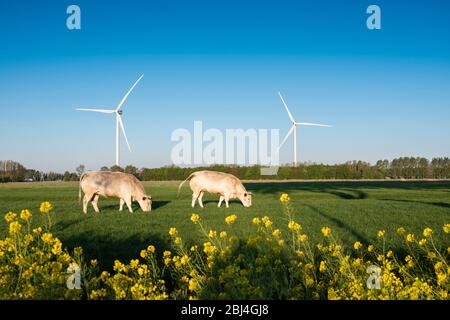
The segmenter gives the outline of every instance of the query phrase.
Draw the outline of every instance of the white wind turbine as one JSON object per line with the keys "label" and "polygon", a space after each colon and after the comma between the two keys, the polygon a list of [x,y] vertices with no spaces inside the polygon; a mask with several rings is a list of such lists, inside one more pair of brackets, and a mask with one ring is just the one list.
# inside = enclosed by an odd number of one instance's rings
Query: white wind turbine
{"label": "white wind turbine", "polygon": [[119,126],[121,129],[123,134],[129,150],[131,153],[131,148],[128,141],[121,116],[123,112],[122,112],[121,108],[127,98],[131,92],[142,78],[144,77],[143,73],[136,82],[132,86],[119,102],[115,109],[86,109],[78,108],[75,110],[83,111],[98,112],[100,113],[115,114],[116,122],[116,160],[115,162],[116,166],[120,166],[120,133]]}
{"label": "white wind turbine", "polygon": [[330,127],[332,127],[330,125],[318,124],[314,123],[300,122],[296,122],[289,110],[287,105],[284,100],[280,92],[278,92],[280,98],[281,98],[282,102],[284,105],[290,119],[292,123],[290,129],[280,145],[277,152],[279,152],[280,149],[287,140],[289,136],[293,133],[294,133],[293,138],[293,142],[294,162],[294,166],[297,166],[297,125],[309,126]]}

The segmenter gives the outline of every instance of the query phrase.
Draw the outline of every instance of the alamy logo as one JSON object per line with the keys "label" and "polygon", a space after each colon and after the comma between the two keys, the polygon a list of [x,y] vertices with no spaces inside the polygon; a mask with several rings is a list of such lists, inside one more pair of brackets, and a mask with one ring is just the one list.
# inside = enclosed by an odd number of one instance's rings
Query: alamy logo
{"label": "alamy logo", "polygon": [[66,13],[71,15],[67,17],[66,24],[66,25],[69,30],[80,30],[81,28],[81,11],[79,6],[75,5],[71,5],[67,7]]}
{"label": "alamy logo", "polygon": [[369,30],[380,30],[381,28],[381,10],[379,6],[377,5],[371,5],[366,9],[367,14],[371,15],[367,18],[366,25]]}
{"label": "alamy logo", "polygon": [[[180,128],[173,131],[171,135],[171,140],[178,143],[172,148],[171,155],[171,160],[174,165],[204,165],[221,164],[256,165],[269,166],[275,168],[279,165],[279,129],[226,129],[224,134],[221,130],[214,128],[210,128],[203,131],[203,121],[194,121],[193,136],[188,129]],[[269,134],[270,136],[270,148],[269,145]]]}
{"label": "alamy logo", "polygon": [[79,266],[75,263],[71,263],[67,269],[67,273],[70,274],[66,282],[67,288],[72,290],[75,289],[81,289],[81,270]]}
{"label": "alamy logo", "polygon": [[380,289],[381,287],[381,268],[375,265],[370,265],[366,270],[366,271],[369,275],[368,280],[367,278],[366,284],[368,289]]}

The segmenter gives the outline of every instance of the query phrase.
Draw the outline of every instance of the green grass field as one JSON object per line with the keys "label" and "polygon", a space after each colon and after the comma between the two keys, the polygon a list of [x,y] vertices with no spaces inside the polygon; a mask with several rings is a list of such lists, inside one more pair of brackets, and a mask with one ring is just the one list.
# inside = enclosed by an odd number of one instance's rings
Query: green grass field
{"label": "green grass field", "polygon": [[[153,199],[153,210],[149,214],[137,209],[133,214],[118,211],[119,199],[100,199],[99,204],[101,212],[96,215],[90,205],[88,214],[84,215],[78,199],[78,183],[21,183],[0,185],[0,210],[2,214],[27,208],[34,213],[33,224],[39,223],[40,218],[38,208],[40,202],[47,200],[52,202],[54,207],[54,232],[69,249],[78,246],[83,246],[89,258],[97,258],[105,269],[111,269],[113,260],[117,258],[125,261],[138,256],[140,250],[150,244],[156,245],[159,251],[171,247],[168,231],[169,227],[175,226],[188,244],[202,242],[202,238],[189,218],[193,212],[198,213],[207,225],[219,230],[229,230],[223,219],[228,215],[234,213],[238,215],[238,222],[232,227],[240,237],[250,233],[255,229],[251,223],[252,217],[267,215],[273,220],[275,225],[285,230],[286,221],[278,198],[283,191],[289,193],[296,210],[296,218],[313,241],[320,239],[320,230],[322,226],[330,226],[343,243],[350,246],[354,241],[359,240],[365,244],[376,241],[376,231],[383,229],[392,234],[400,225],[417,234],[426,226],[439,230],[444,223],[450,223],[450,182],[434,182],[362,181],[358,182],[251,182],[245,183],[248,190],[254,193],[252,208],[245,208],[238,202],[232,202],[229,209],[217,207],[218,196],[212,195],[204,195],[205,208],[190,208],[190,188],[185,186],[179,198],[176,197],[178,182],[145,182],[144,186]],[[0,223],[0,233],[2,237],[6,234],[6,222],[2,219]],[[404,243],[394,239],[392,244],[396,250],[401,250]],[[441,245],[449,246],[448,242]],[[137,203],[133,206],[138,209]]]}

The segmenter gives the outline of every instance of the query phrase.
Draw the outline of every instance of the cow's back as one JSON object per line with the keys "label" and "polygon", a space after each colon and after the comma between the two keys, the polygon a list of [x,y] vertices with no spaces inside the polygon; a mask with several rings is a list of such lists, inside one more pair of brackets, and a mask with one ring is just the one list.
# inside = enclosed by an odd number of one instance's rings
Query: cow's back
{"label": "cow's back", "polygon": [[108,197],[116,196],[117,197],[121,197],[125,193],[129,193],[133,191],[133,182],[128,175],[123,173],[117,172],[105,172],[101,171],[99,172],[89,172],[84,175],[81,180],[80,185],[84,193],[96,193]]}
{"label": "cow's back", "polygon": [[237,189],[241,183],[236,177],[230,174],[220,172],[210,171],[199,171],[193,177],[190,182],[191,189],[199,189],[212,193],[216,193],[223,194],[224,192],[235,193]]}

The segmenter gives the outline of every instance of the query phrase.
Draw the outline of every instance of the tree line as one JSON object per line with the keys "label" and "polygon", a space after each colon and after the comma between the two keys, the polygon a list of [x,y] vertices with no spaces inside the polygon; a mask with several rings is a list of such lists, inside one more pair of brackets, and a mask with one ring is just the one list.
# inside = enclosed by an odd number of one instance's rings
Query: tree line
{"label": "tree line", "polygon": [[[308,180],[317,179],[424,179],[450,179],[450,159],[446,157],[434,158],[431,161],[425,158],[417,157],[402,157],[391,160],[378,160],[375,165],[362,161],[351,161],[341,164],[326,165],[328,164],[304,163],[296,167],[289,165],[280,166],[276,175],[261,175],[261,166],[216,165],[191,168],[185,168],[174,166],[168,166],[156,168],[139,168],[129,165],[123,168],[116,166],[109,167],[105,166],[101,167],[101,171],[123,172],[135,175],[139,179],[145,181],[184,180],[194,171],[205,170],[211,170],[224,172],[232,174],[241,179],[249,180],[302,179]],[[79,165],[74,172],[67,171],[63,173],[51,172],[44,172],[25,168],[21,163],[10,161],[0,161],[0,182],[27,181],[78,181],[85,170],[85,165]]]}

